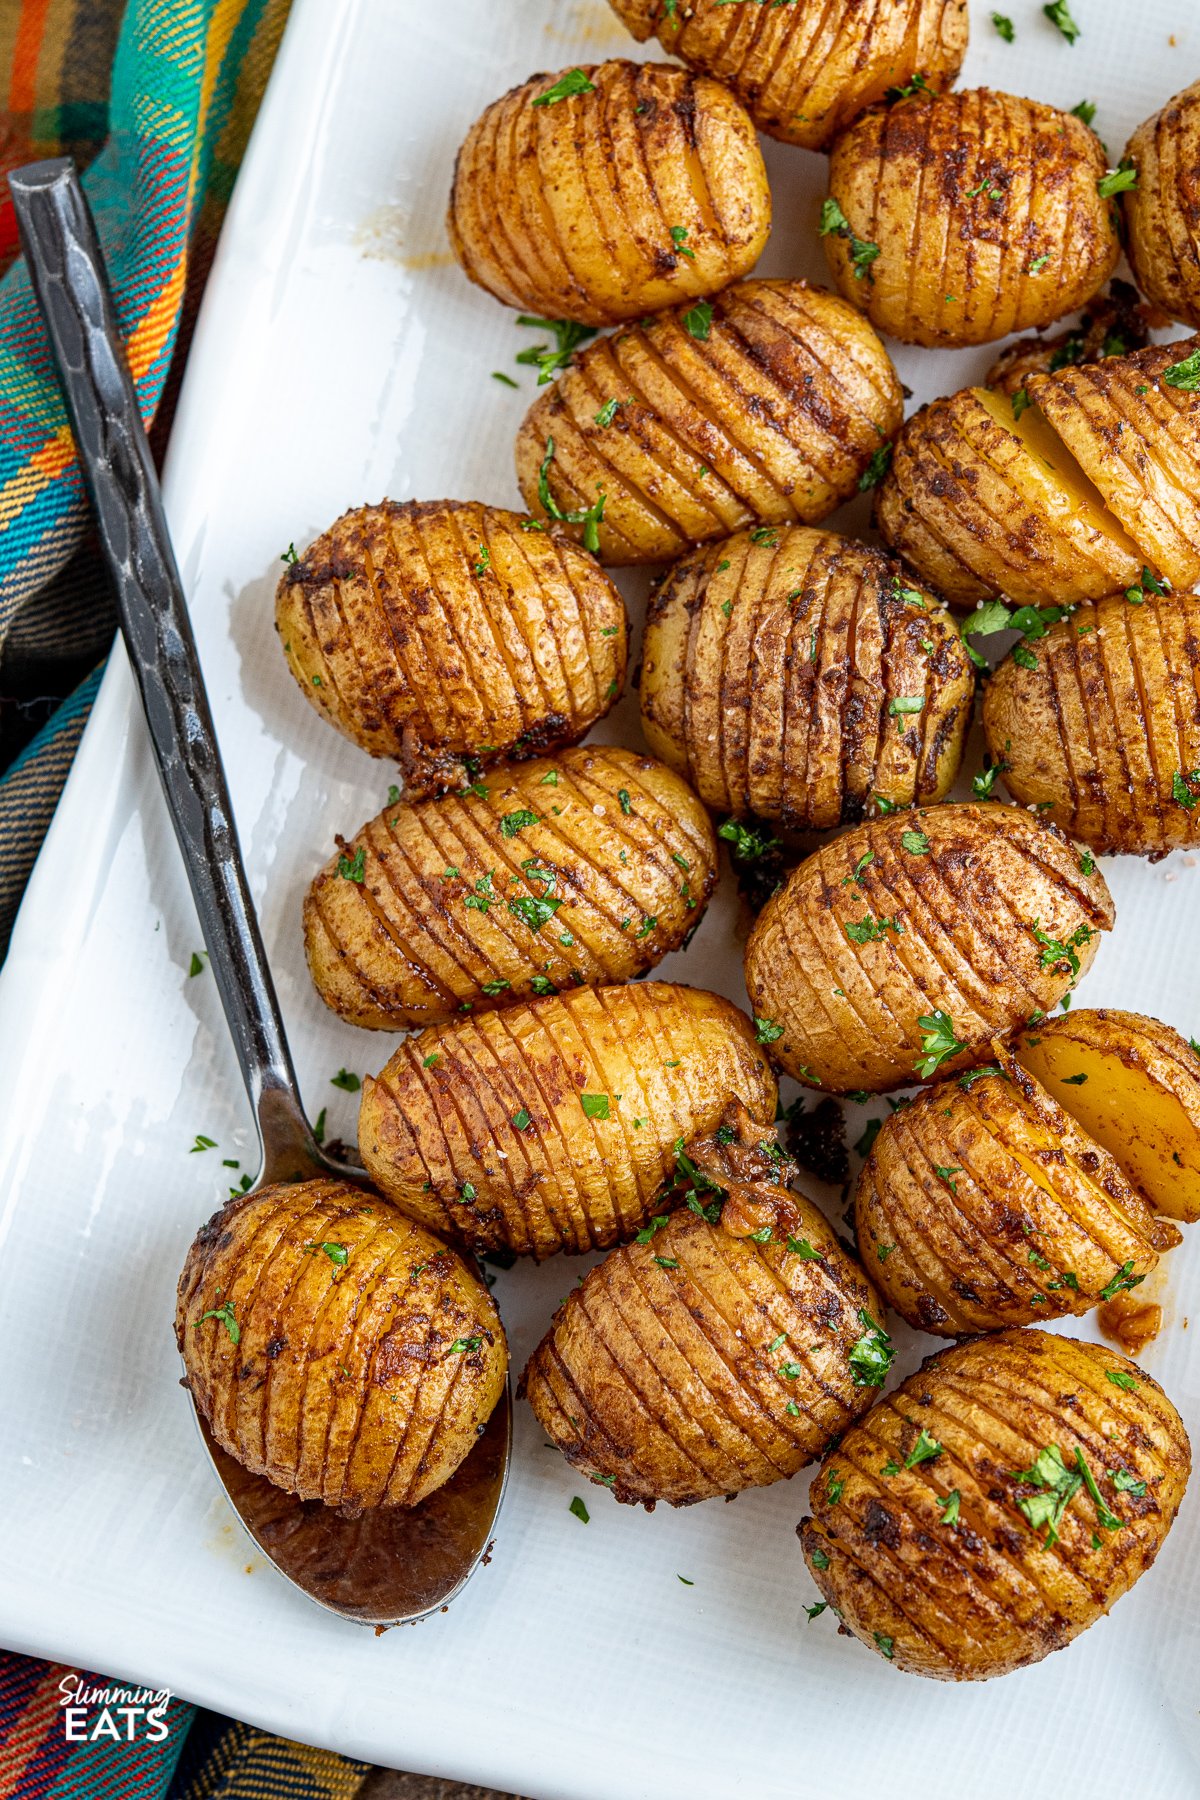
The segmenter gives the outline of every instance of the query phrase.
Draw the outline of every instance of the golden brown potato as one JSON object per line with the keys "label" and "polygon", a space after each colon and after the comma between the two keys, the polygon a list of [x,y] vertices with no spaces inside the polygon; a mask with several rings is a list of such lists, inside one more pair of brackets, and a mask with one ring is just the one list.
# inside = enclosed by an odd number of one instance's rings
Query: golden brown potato
{"label": "golden brown potato", "polygon": [[1127,229],[1127,253],[1138,284],[1149,301],[1180,322],[1200,328],[1200,83],[1192,84],[1136,130],[1124,154],[1137,170],[1137,186],[1121,195]]}
{"label": "golden brown potato", "polygon": [[951,85],[960,70],[968,39],[967,0],[833,0],[793,0],[787,5],[730,5],[728,0],[690,0],[682,7],[673,0],[610,0],[614,10],[640,43],[654,34],[662,46],[685,63],[726,83],[746,106],[760,131],[813,150],[824,148],[836,132],[891,89],[906,87],[919,75],[936,90]]}
{"label": "golden brown potato", "polygon": [[686,1504],[772,1483],[801,1469],[867,1408],[893,1357],[875,1293],[814,1205],[786,1189],[795,1169],[782,1155],[773,1132],[734,1107],[715,1137],[690,1144],[680,1159],[674,1186],[637,1242],[612,1251],[562,1302],[520,1385],[545,1433],[573,1465],[626,1502]]}
{"label": "golden brown potato", "polygon": [[1017,339],[1002,349],[984,378],[984,385],[1008,399],[1024,390],[1031,374],[1052,373],[1063,366],[1100,361],[1146,347],[1157,319],[1153,309],[1143,303],[1135,287],[1120,278],[1113,278],[1106,292],[1096,296],[1076,323],[1051,335],[1037,333]]}
{"label": "golden brown potato", "polygon": [[890,1304],[912,1325],[941,1336],[957,1336],[1081,1313],[1138,1284],[1181,1239],[1177,1227],[1160,1218],[1126,1180],[1117,1161],[1074,1120],[1074,1089],[1052,1095],[997,1044],[993,1063],[930,1089],[884,1121],[859,1179],[855,1205],[859,1250]]}
{"label": "golden brown potato", "polygon": [[805,1560],[822,1594],[852,1634],[903,1670],[943,1680],[981,1680],[1027,1666],[1068,1643],[1112,1607],[1154,1560],[1174,1519],[1190,1472],[1190,1445],[1181,1419],[1156,1382],[1128,1358],[1101,1346],[1026,1328],[941,1350],[849,1432],[812,1479],[811,1516],[798,1527]]}
{"label": "golden brown potato", "polygon": [[1139,583],[1135,605],[1122,595],[1083,606],[1055,624],[1017,662],[1006,658],[984,689],[983,720],[989,749],[1014,800],[1037,808],[1071,834],[1103,853],[1121,852],[1159,857],[1174,848],[1200,841],[1200,597],[1180,594],[1159,599]]}
{"label": "golden brown potato", "polygon": [[530,755],[577,740],[611,707],[625,679],[627,616],[619,593],[593,560],[557,532],[508,511],[471,502],[384,502],[347,512],[286,569],[279,584],[275,620],[291,670],[307,698],[333,725],[372,754],[399,760],[410,799],[470,780],[477,764]]}
{"label": "golden brown potato", "polygon": [[415,1505],[448,1480],[468,1453],[503,1391],[507,1366],[505,1334],[490,1294],[458,1255],[387,1202],[343,1182],[326,1179],[269,1187],[231,1200],[196,1234],[179,1282],[175,1331],[192,1395],[218,1443],[243,1466],[300,1498],[355,1510],[385,1505]]}
{"label": "golden brown potato", "polygon": [[760,1036],[782,1068],[804,1082],[840,1091],[880,1091],[964,1069],[999,1035],[1053,1008],[1087,968],[1115,914],[1104,878],[1055,827],[1014,806],[954,804],[888,817],[847,831],[803,862],[762,910],[745,947],[746,981]]}
{"label": "golden brown potato", "polygon": [[749,273],[767,242],[771,213],[769,187],[752,120],[722,84],[670,66],[613,61],[556,75],[537,74],[488,107],[469,132],[456,161],[447,225],[454,253],[468,276],[499,299],[526,311],[593,325],[612,324],[708,294]]}
{"label": "golden brown potato", "polygon": [[1154,346],[1129,355],[1029,379],[1028,394],[1139,549],[1142,560],[1180,589],[1200,582],[1200,341],[1199,337],[1164,346]]}
{"label": "golden brown potato", "polygon": [[377,1079],[364,1081],[359,1127],[359,1148],[374,1184],[418,1219],[481,1248],[503,1247],[542,1258],[561,1250],[602,1248],[634,1235],[645,1223],[680,1142],[715,1128],[731,1098],[740,1098],[758,1123],[774,1118],[776,1087],[749,1021],[731,1003],[710,993],[665,982],[577,990],[429,1029],[402,1042]]}
{"label": "golden brown potato", "polygon": [[1019,330],[1046,325],[1081,307],[1111,275],[1121,252],[1115,213],[1097,190],[1107,166],[1100,140],[1078,117],[1036,101],[982,89],[960,93],[917,94],[890,107],[866,112],[839,137],[831,152],[829,195],[821,226],[828,263],[839,290],[880,329],[904,341],[931,346],[980,345]]}
{"label": "golden brown potato", "polygon": [[588,345],[559,380],[535,401],[520,429],[516,449],[517,474],[525,501],[540,518],[570,516],[577,532],[590,509],[602,561],[621,564],[672,560],[693,544],[724,536],[745,525],[819,521],[850,495],[901,420],[903,395],[880,339],[855,311],[833,295],[799,281],[752,281]]}
{"label": "golden brown potato", "polygon": [[1115,1160],[1128,1178],[1161,1214],[1190,1223],[1200,1219],[1200,1059],[1193,1044],[1170,1027],[1143,1015],[1115,1009],[1080,1009],[1042,1024],[1016,1038],[1015,1053],[1020,1062]]}
{"label": "golden brown potato", "polygon": [[[899,564],[866,545],[802,527],[776,527],[741,533],[688,555],[672,569],[651,600],[644,639],[640,698],[644,734],[652,750],[688,778],[709,807],[781,821],[788,830],[825,829],[862,816],[874,794],[894,808],[943,799],[956,775],[973,706],[973,670],[951,618],[934,597],[913,587]],[[910,731],[899,732],[889,709],[894,699],[919,693],[925,702]]]}
{"label": "golden brown potato", "polygon": [[705,809],[677,776],[649,758],[615,747],[590,746],[562,752],[557,758],[496,768],[465,792],[407,805],[390,805],[340,849],[314,880],[304,904],[305,949],[314,981],[326,1004],[358,1025],[385,1029],[429,1023],[579,986],[633,980],[680,946],[700,919],[717,878],[716,842]]}

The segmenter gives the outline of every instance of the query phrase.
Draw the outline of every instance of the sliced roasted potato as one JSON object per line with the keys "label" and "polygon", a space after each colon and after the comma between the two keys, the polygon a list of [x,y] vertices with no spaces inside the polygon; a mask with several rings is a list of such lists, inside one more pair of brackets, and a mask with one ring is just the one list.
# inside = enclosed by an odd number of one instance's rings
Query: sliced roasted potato
{"label": "sliced roasted potato", "polygon": [[662,47],[690,66],[724,81],[745,105],[761,131],[813,150],[824,148],[837,131],[893,88],[907,87],[918,75],[936,89],[951,85],[960,70],[968,38],[967,0],[793,0],[787,6],[729,6],[729,0],[691,0],[683,7],[674,0],[609,0],[638,42],[655,35]]}
{"label": "sliced roasted potato", "polygon": [[399,759],[409,799],[469,781],[477,764],[530,755],[579,739],[611,706],[624,681],[627,654],[627,621],[621,595],[592,559],[560,534],[513,513],[474,502],[386,502],[349,511],[286,568],[278,587],[275,620],[290,668],[306,697],[338,730],[374,755]]}
{"label": "sliced roasted potato", "polygon": [[[952,620],[934,596],[913,587],[900,565],[868,546],[800,526],[746,531],[690,554],[674,566],[651,600],[644,639],[640,697],[645,738],[655,753],[687,777],[710,807],[775,820],[792,830],[824,829],[863,815],[873,794],[893,808],[943,799],[957,773],[973,700],[973,671]],[[889,708],[897,698],[920,693],[924,703],[911,731],[899,732]]]}
{"label": "sliced roasted potato", "polygon": [[561,1250],[602,1248],[634,1235],[646,1222],[663,1181],[674,1166],[676,1144],[715,1128],[732,1098],[742,1099],[757,1123],[773,1119],[777,1088],[749,1021],[731,1003],[710,993],[664,982],[580,990],[428,1029],[401,1044],[377,1079],[364,1081],[359,1128],[359,1147],[371,1179],[388,1197],[425,1222],[482,1248],[504,1247],[541,1258]]}
{"label": "sliced roasted potato", "polygon": [[838,289],[880,329],[904,341],[933,346],[982,344],[1023,329],[1046,325],[1081,307],[1111,275],[1121,253],[1115,212],[1097,190],[1107,165],[1100,139],[1076,116],[1033,100],[982,89],[958,93],[919,93],[886,109],[869,110],[840,135],[831,152],[829,195],[821,226],[828,261]]}
{"label": "sliced roasted potato", "polygon": [[[1098,851],[1161,856],[1173,848],[1200,841],[1200,597],[1179,594],[1160,599],[1140,583],[1132,591],[1135,604],[1122,595],[1082,606],[1054,625],[1019,662],[1006,658],[986,685],[982,715],[989,748],[1014,799],[1037,809]],[[1141,582],[1156,580],[1147,568]]]}
{"label": "sliced roasted potato", "polygon": [[812,1480],[811,1516],[798,1527],[805,1560],[825,1600],[838,1610],[844,1628],[901,1669],[943,1680],[982,1680],[1029,1665],[1071,1641],[1112,1607],[1153,1562],[1174,1520],[1190,1471],[1190,1448],[1183,1422],[1156,1382],[1129,1359],[1105,1347],[1029,1329],[988,1336],[939,1352],[849,1431]]}
{"label": "sliced roasted potato", "polygon": [[[1070,364],[1094,362],[1146,347],[1156,319],[1154,310],[1142,302],[1137,289],[1124,279],[1114,278],[1105,292],[1094,297],[1077,322],[1051,335],[1038,333],[1016,339],[1001,351],[985,376],[984,385],[1009,399],[1022,393],[1031,374],[1050,373]],[[1018,411],[1024,402],[1017,400]]]}
{"label": "sliced roasted potato", "polygon": [[1002,592],[1021,605],[1050,601],[1062,605],[1099,598],[1137,582],[1143,565],[1142,553],[1105,506],[1103,498],[1035,408],[978,387],[938,401],[916,412],[899,434],[889,471],[877,493],[876,520],[887,544],[952,604],[969,606]]}
{"label": "sliced roasted potato", "polygon": [[797,1472],[866,1409],[886,1374],[893,1355],[875,1293],[816,1208],[786,1188],[795,1168],[783,1157],[774,1132],[734,1107],[715,1136],[692,1144],[680,1155],[674,1188],[637,1242],[612,1251],[565,1299],[522,1377],[522,1389],[546,1435],[575,1466],[626,1502],[687,1504],[774,1482]]}
{"label": "sliced roasted potato", "polygon": [[1135,131],[1124,154],[1137,170],[1137,185],[1122,195],[1129,259],[1139,286],[1149,301],[1180,322],[1200,328],[1200,81],[1187,88]]}
{"label": "sliced roasted potato", "polygon": [[939,1335],[956,1336],[1085,1312],[1124,1288],[1139,1284],[1181,1237],[1176,1227],[1159,1217],[1124,1177],[1116,1159],[1074,1122],[1074,1089],[1054,1097],[997,1045],[995,1063],[929,1090],[884,1121],[859,1179],[855,1205],[859,1250],[890,1304],[912,1325]]}
{"label": "sliced roasted potato", "polygon": [[579,986],[635,979],[681,945],[700,919],[716,881],[716,842],[705,809],[678,776],[649,758],[615,747],[590,746],[562,752],[557,758],[499,767],[463,792],[409,805],[392,804],[340,849],[314,880],[304,904],[305,949],[314,981],[325,1003],[357,1025],[386,1029],[433,1022]]}
{"label": "sliced roasted potato", "polygon": [[692,545],[725,536],[745,525],[819,521],[850,495],[902,417],[902,395],[896,374],[874,330],[843,300],[800,281],[751,281],[588,345],[561,378],[534,402],[517,436],[516,459],[521,492],[538,517],[571,520],[575,532],[593,533],[602,561],[621,564],[671,560]]}
{"label": "sliced roasted potato", "polygon": [[388,1203],[336,1179],[272,1186],[231,1200],[197,1233],[179,1281],[175,1330],[192,1395],[218,1443],[244,1467],[303,1499],[352,1509],[416,1504],[448,1480],[467,1455],[503,1391],[508,1359],[504,1331],[490,1294],[459,1255]]}
{"label": "sliced roasted potato", "polygon": [[1015,1053],[1022,1066],[1046,1088],[1113,1159],[1159,1213],[1188,1223],[1200,1219],[1200,1058],[1192,1044],[1170,1027],[1146,1016],[1115,1009],[1081,1009],[1043,1023],[1015,1039]]}
{"label": "sliced roasted potato", "polygon": [[762,910],[745,947],[746,982],[760,1035],[782,1068],[804,1082],[840,1091],[883,1090],[962,1070],[977,1060],[992,1038],[1052,1009],[1088,967],[1115,914],[1104,878],[1057,829],[1016,807],[953,804],[887,817],[846,832],[805,860]]}
{"label": "sliced roasted potato", "polygon": [[750,272],[765,246],[770,227],[770,192],[752,120],[727,88],[705,76],[664,65],[612,61],[555,75],[537,74],[488,107],[470,130],[457,158],[447,224],[452,247],[467,276],[506,303],[531,312],[593,325],[611,324],[711,293]]}

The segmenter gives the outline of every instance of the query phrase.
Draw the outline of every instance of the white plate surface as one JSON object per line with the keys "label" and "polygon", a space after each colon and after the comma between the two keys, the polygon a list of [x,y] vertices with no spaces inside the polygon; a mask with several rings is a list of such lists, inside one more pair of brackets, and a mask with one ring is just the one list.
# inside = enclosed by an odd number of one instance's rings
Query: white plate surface
{"label": "white plate surface", "polygon": [[[900,1675],[801,1610],[813,1597],[795,1537],[806,1480],[679,1513],[625,1510],[592,1488],[586,1528],[567,1509],[580,1484],[520,1407],[515,1460],[494,1558],[445,1616],[379,1638],[316,1611],[251,1552],[203,1460],[179,1382],[170,1328],[175,1277],[193,1229],[224,1195],[219,1158],[250,1155],[248,1117],[211,977],[185,973],[200,937],[121,654],[116,654],[32,885],[0,986],[0,1402],[5,1548],[0,1567],[0,1642],[173,1690],[280,1732],[401,1766],[492,1783],[541,1800],[770,1800],[844,1785],[902,1800],[952,1792],[998,1800],[1060,1786],[1102,1800],[1138,1791],[1183,1800],[1200,1785],[1200,1497],[1193,1493],[1153,1574],[1076,1645],[1032,1670],[983,1687],[947,1688]],[[310,990],[297,933],[300,894],[339,830],[351,830],[379,807],[391,775],[324,727],[295,691],[275,644],[270,607],[281,553],[360,499],[451,496],[517,504],[510,443],[533,386],[516,395],[491,379],[530,337],[451,266],[440,226],[453,153],[466,126],[488,101],[527,73],[634,51],[602,0],[298,0],[228,223],[194,349],[169,466],[169,505],[257,902],[310,1109],[328,1106],[330,1131],[353,1135],[354,1100],[328,1085],[336,1069],[378,1067],[389,1041],[336,1023]],[[1069,47],[1030,0],[1004,0],[1019,37],[1003,44],[977,0],[967,78],[1069,105],[1088,96],[1115,155],[1134,125],[1200,72],[1200,20],[1193,0],[1072,0],[1084,36]],[[1120,915],[1081,997],[1151,1011],[1191,1032],[1200,1025],[1194,858],[1108,865]],[[1196,1430],[1200,1425],[1200,1350],[1186,1314],[1200,1283],[1200,1231],[1153,1281],[1169,1326],[1145,1357]],[[764,272],[823,276],[814,228],[825,160],[769,144],[777,221]],[[498,1289],[518,1369],[581,1265],[563,1261],[501,1275]],[[662,971],[742,997],[733,899],[723,892],[690,951]],[[987,367],[987,351],[896,356],[919,400],[961,385]],[[604,733],[637,744],[636,703],[627,697]],[[197,1132],[219,1140],[219,1151],[188,1154]],[[865,527],[862,501],[838,522]]]}

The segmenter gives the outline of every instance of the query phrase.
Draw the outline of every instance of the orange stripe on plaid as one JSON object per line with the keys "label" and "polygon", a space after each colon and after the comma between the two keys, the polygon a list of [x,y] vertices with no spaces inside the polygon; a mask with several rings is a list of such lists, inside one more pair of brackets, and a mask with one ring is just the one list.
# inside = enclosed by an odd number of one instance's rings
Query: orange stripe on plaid
{"label": "orange stripe on plaid", "polygon": [[50,0],[24,0],[14,47],[9,88],[9,107],[16,114],[31,114],[35,106],[38,68]]}
{"label": "orange stripe on plaid", "polygon": [[26,1769],[41,1749],[61,1701],[59,1684],[64,1676],[80,1672],[63,1665],[48,1664],[13,1729],[0,1747],[0,1800],[7,1800],[17,1793]]}

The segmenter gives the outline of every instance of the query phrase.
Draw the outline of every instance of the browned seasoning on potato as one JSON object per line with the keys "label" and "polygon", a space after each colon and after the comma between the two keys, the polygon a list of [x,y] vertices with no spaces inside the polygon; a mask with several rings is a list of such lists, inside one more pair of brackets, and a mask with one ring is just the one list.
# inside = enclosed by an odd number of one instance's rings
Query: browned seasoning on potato
{"label": "browned seasoning on potato", "polygon": [[1128,256],[1136,279],[1147,299],[1170,317],[1193,327],[1200,327],[1200,81],[1185,89],[1135,131],[1122,158],[1136,169],[1136,184],[1122,193],[1121,202],[1126,224]]}

